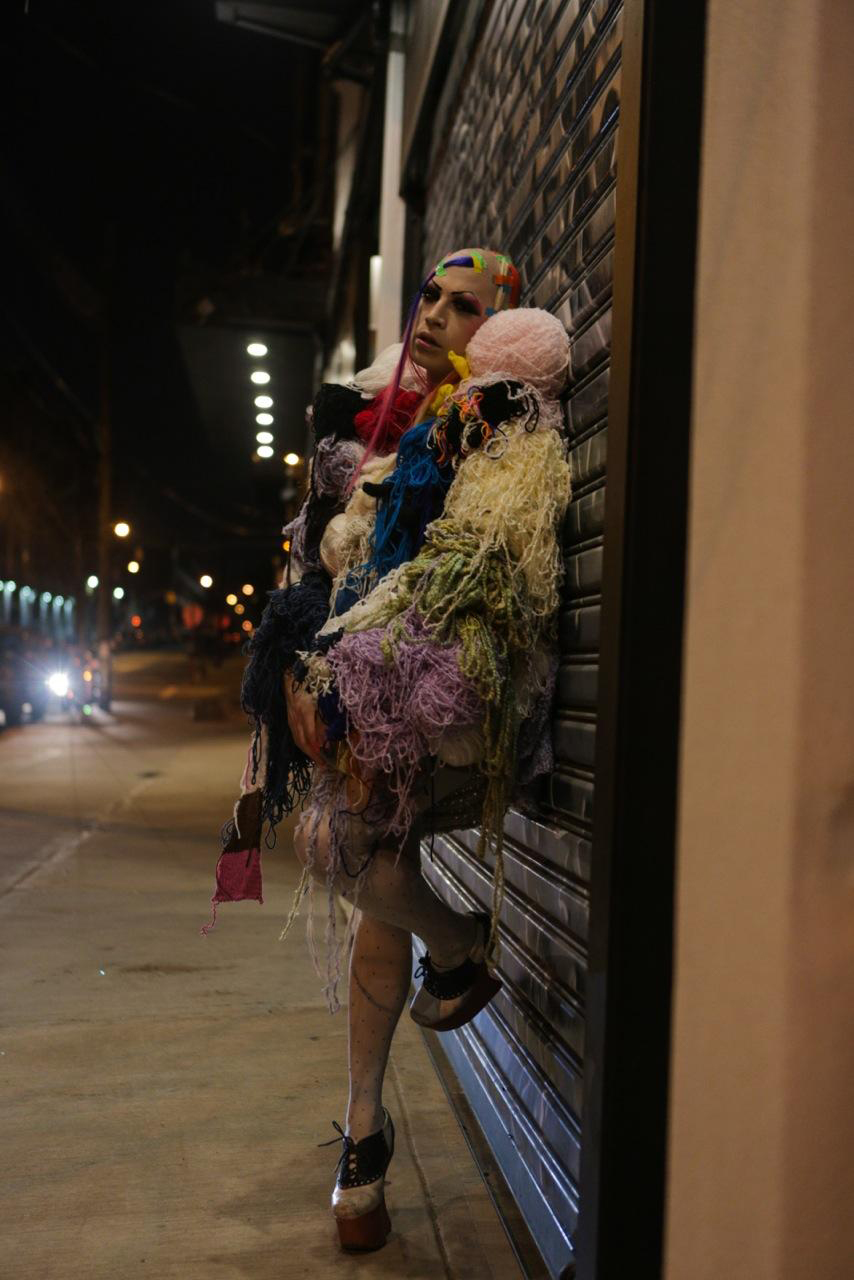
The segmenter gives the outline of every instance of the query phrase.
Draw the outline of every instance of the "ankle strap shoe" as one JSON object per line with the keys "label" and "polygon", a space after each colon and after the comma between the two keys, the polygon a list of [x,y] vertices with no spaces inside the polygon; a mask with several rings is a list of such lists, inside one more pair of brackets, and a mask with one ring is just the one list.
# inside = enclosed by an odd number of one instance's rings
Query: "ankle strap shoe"
{"label": "ankle strap shoe", "polygon": [[490,928],[490,916],[485,913],[473,913],[480,927],[478,940],[467,958],[458,966],[449,970],[437,970],[432,963],[428,952],[422,956],[414,976],[421,979],[421,986],[410,1004],[410,1015],[417,1024],[436,1031],[447,1031],[457,1029],[472,1020],[500,989],[502,984],[489,969],[484,958],[485,947]]}

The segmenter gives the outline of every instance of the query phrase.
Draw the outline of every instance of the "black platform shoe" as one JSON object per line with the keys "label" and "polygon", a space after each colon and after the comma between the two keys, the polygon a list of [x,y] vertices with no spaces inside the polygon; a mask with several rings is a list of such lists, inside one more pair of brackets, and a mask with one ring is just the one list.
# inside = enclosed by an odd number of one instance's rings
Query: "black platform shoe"
{"label": "black platform shoe", "polygon": [[[410,1015],[417,1024],[436,1031],[454,1030],[466,1024],[488,1003],[501,988],[501,982],[489,969],[484,958],[491,922],[487,913],[473,913],[478,923],[478,938],[468,957],[461,965],[449,970],[437,970],[432,964],[428,953],[422,956],[414,975],[423,981],[410,1006]],[[444,1002],[456,1001],[449,1009]]]}
{"label": "black platform shoe", "polygon": [[343,1150],[338,1164],[336,1183],[332,1196],[332,1208],[342,1249],[350,1251],[368,1251],[382,1248],[391,1229],[384,1194],[385,1175],[394,1151],[394,1126],[385,1107],[383,1128],[359,1141],[354,1141],[336,1122],[332,1122],[340,1137],[331,1141],[343,1141]]}

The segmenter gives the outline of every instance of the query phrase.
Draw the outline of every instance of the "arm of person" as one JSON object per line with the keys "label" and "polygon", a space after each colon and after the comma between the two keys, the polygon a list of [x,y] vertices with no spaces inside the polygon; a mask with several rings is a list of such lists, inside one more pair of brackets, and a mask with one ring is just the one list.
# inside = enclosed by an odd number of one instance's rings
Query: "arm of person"
{"label": "arm of person", "polygon": [[316,764],[324,764],[328,762],[325,752],[326,730],[318,712],[315,698],[295,679],[289,669],[284,675],[284,693],[286,704],[288,723],[296,745]]}

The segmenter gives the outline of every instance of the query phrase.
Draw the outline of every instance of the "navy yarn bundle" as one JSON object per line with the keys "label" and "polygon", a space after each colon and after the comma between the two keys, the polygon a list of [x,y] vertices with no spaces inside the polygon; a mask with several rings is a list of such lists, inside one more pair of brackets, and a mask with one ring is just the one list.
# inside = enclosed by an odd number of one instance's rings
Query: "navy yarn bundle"
{"label": "navy yarn bundle", "polygon": [[241,692],[241,704],[254,724],[253,757],[255,773],[258,767],[258,746],[262,725],[267,729],[268,754],[261,813],[261,821],[269,824],[268,846],[275,842],[275,827],[309,790],[311,781],[310,760],[296,745],[288,725],[283,687],[284,673],[295,666],[296,652],[313,649],[317,631],[323,626],[328,614],[331,580],[323,570],[308,570],[297,584],[271,592],[260,623],[247,647],[249,661],[244,673]]}

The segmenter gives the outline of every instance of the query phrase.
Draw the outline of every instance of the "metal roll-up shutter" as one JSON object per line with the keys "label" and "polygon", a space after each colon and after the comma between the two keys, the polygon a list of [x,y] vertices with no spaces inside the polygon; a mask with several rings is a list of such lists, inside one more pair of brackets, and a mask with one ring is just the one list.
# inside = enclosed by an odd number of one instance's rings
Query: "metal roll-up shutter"
{"label": "metal roll-up shutter", "polygon": [[[572,1242],[579,1210],[580,1117],[584,1063],[586,946],[589,895],[607,415],[622,5],[604,0],[495,0],[465,49],[455,49],[455,61],[463,67],[439,104],[425,195],[425,263],[466,244],[483,243],[510,253],[523,274],[525,303],[546,308],[564,320],[572,339],[572,385],[566,406],[575,491],[565,531],[567,578],[560,628],[561,660],[554,725],[556,769],[529,806],[511,811],[506,819],[506,894],[501,922],[501,994],[471,1025],[442,1037],[442,1044],[553,1277],[572,1274]],[[425,876],[458,909],[489,905],[493,863],[476,858],[477,831],[436,838],[432,857],[423,854]]]}

